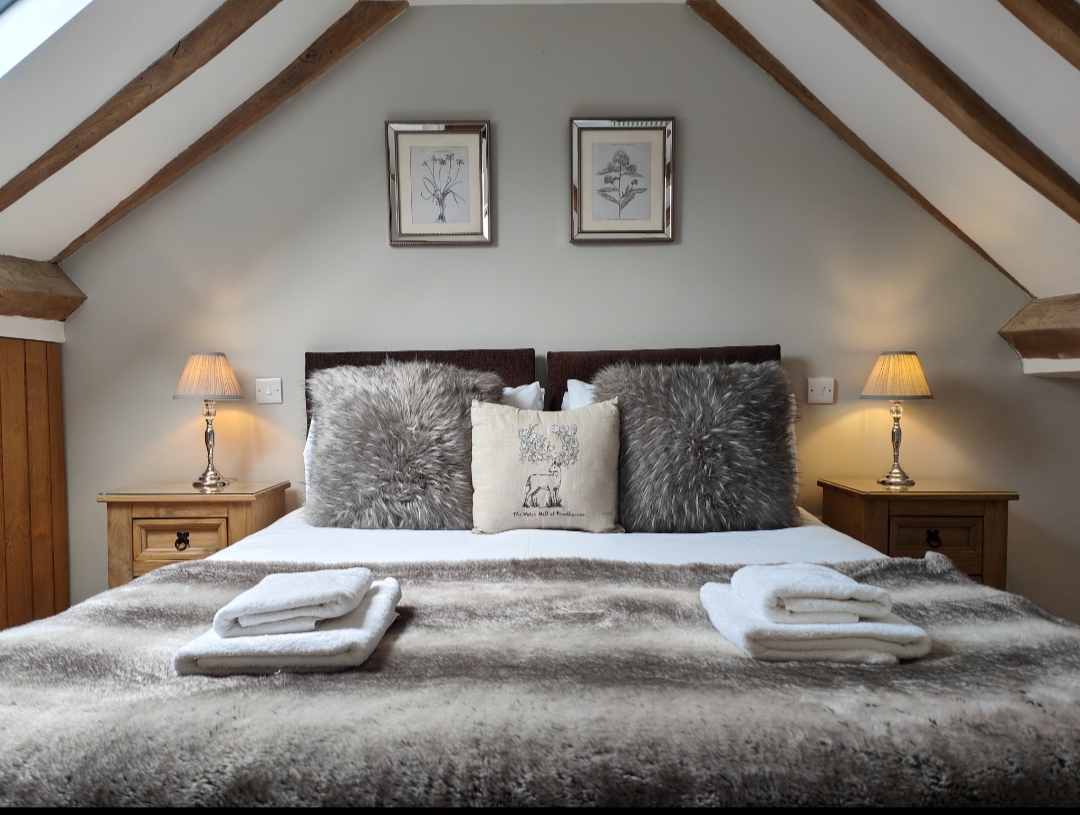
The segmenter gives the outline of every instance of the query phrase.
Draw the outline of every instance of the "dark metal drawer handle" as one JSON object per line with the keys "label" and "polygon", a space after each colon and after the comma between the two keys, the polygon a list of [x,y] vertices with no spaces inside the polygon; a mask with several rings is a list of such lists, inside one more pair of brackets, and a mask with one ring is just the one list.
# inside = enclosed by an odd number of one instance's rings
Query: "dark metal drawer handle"
{"label": "dark metal drawer handle", "polygon": [[189,545],[189,532],[184,531],[182,532],[177,532],[177,536],[174,545],[178,551],[183,551],[187,549]]}
{"label": "dark metal drawer handle", "polygon": [[942,543],[941,539],[939,535],[939,530],[933,529],[935,530],[926,529],[926,544],[930,547],[934,549],[941,547]]}

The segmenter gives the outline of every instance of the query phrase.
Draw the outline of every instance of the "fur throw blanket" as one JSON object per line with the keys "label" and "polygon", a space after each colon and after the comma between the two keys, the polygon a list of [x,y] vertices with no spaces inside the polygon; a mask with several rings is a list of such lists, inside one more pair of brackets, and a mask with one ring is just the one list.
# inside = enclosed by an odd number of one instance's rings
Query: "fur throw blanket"
{"label": "fur throw blanket", "polygon": [[697,600],[702,583],[729,579],[735,566],[665,566],[574,560],[399,564],[378,571],[402,580],[401,617],[362,668],[336,674],[217,678],[176,676],[169,661],[176,648],[209,628],[216,610],[271,571],[299,571],[320,566],[195,562],[166,567],[47,619],[0,633],[0,805],[370,805],[374,804],[545,805],[1027,805],[1080,803],[1080,631],[1021,598],[971,583],[936,554],[923,561],[897,559],[840,564],[841,572],[891,592],[897,612],[929,631],[935,644],[929,657],[892,667],[759,662],[744,657],[715,631]]}

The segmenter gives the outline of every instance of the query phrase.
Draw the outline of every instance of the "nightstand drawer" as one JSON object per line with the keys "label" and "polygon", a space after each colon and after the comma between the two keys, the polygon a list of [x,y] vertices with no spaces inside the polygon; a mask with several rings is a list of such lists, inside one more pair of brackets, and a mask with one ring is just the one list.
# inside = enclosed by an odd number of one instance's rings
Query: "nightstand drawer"
{"label": "nightstand drawer", "polygon": [[948,556],[962,571],[982,572],[983,536],[983,518],[971,516],[913,516],[894,516],[890,517],[889,552],[890,556],[922,558],[927,551],[935,551]]}
{"label": "nightstand drawer", "polygon": [[285,514],[285,492],[290,482],[257,482],[235,481],[219,492],[205,493],[194,490],[190,483],[163,482],[140,484],[124,490],[98,494],[97,500],[107,504],[109,555],[109,586],[114,587],[165,564],[204,558],[267,526]]}
{"label": "nightstand drawer", "polygon": [[133,519],[132,528],[134,572],[136,576],[163,565],[184,560],[200,559],[225,548],[228,542],[228,518],[191,518],[152,518]]}
{"label": "nightstand drawer", "polygon": [[817,482],[823,491],[823,519],[826,524],[867,544],[886,555],[921,558],[929,551],[936,551],[950,558],[956,567],[972,578],[998,589],[1006,589],[1008,502],[1019,499],[1016,493],[954,482],[922,480],[912,487],[898,490],[886,487],[870,479],[849,478],[845,479],[821,479]]}

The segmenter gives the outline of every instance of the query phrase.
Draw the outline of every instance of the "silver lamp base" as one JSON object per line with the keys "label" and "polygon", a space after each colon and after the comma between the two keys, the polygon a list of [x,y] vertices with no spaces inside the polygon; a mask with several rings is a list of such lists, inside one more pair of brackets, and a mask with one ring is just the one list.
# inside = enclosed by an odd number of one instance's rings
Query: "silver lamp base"
{"label": "silver lamp base", "polygon": [[876,482],[890,488],[900,488],[909,487],[915,484],[914,480],[909,477],[899,464],[899,454],[902,435],[900,425],[900,421],[903,411],[901,402],[893,399],[891,409],[891,415],[893,419],[892,437],[893,457],[892,469]]}
{"label": "silver lamp base", "polygon": [[916,482],[909,477],[903,469],[896,465],[887,473],[882,477],[877,479],[877,483],[890,487],[896,488],[913,486]]}
{"label": "silver lamp base", "polygon": [[203,492],[211,493],[220,491],[225,488],[228,484],[235,479],[227,478],[223,476],[215,470],[208,467],[196,481],[192,482],[193,487]]}
{"label": "silver lamp base", "polygon": [[206,399],[204,403],[203,416],[206,422],[206,427],[204,437],[208,461],[207,467],[199,478],[193,482],[193,487],[205,493],[219,492],[235,479],[227,478],[221,475],[215,468],[213,458],[215,439],[213,424],[213,420],[216,414],[215,400]]}

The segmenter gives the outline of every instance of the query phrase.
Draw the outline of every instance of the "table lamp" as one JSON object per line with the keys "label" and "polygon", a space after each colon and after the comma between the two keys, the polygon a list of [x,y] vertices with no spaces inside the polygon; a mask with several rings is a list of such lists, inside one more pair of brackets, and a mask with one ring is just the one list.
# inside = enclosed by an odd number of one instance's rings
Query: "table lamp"
{"label": "table lamp", "polygon": [[226,400],[244,400],[242,389],[223,352],[199,352],[191,354],[187,361],[173,399],[204,399],[203,417],[206,421],[205,438],[208,460],[207,468],[197,480],[192,483],[194,487],[204,492],[215,492],[224,488],[232,479],[224,477],[216,471],[213,460],[214,444],[213,420],[216,414],[215,402]]}
{"label": "table lamp", "polygon": [[933,399],[932,395],[916,353],[912,351],[889,351],[881,353],[861,394],[861,398],[888,400],[892,402],[891,414],[893,418],[892,438],[893,454],[893,468],[876,482],[890,487],[909,487],[915,483],[899,465],[899,455],[901,439],[900,419],[903,412],[901,401],[915,399]]}

